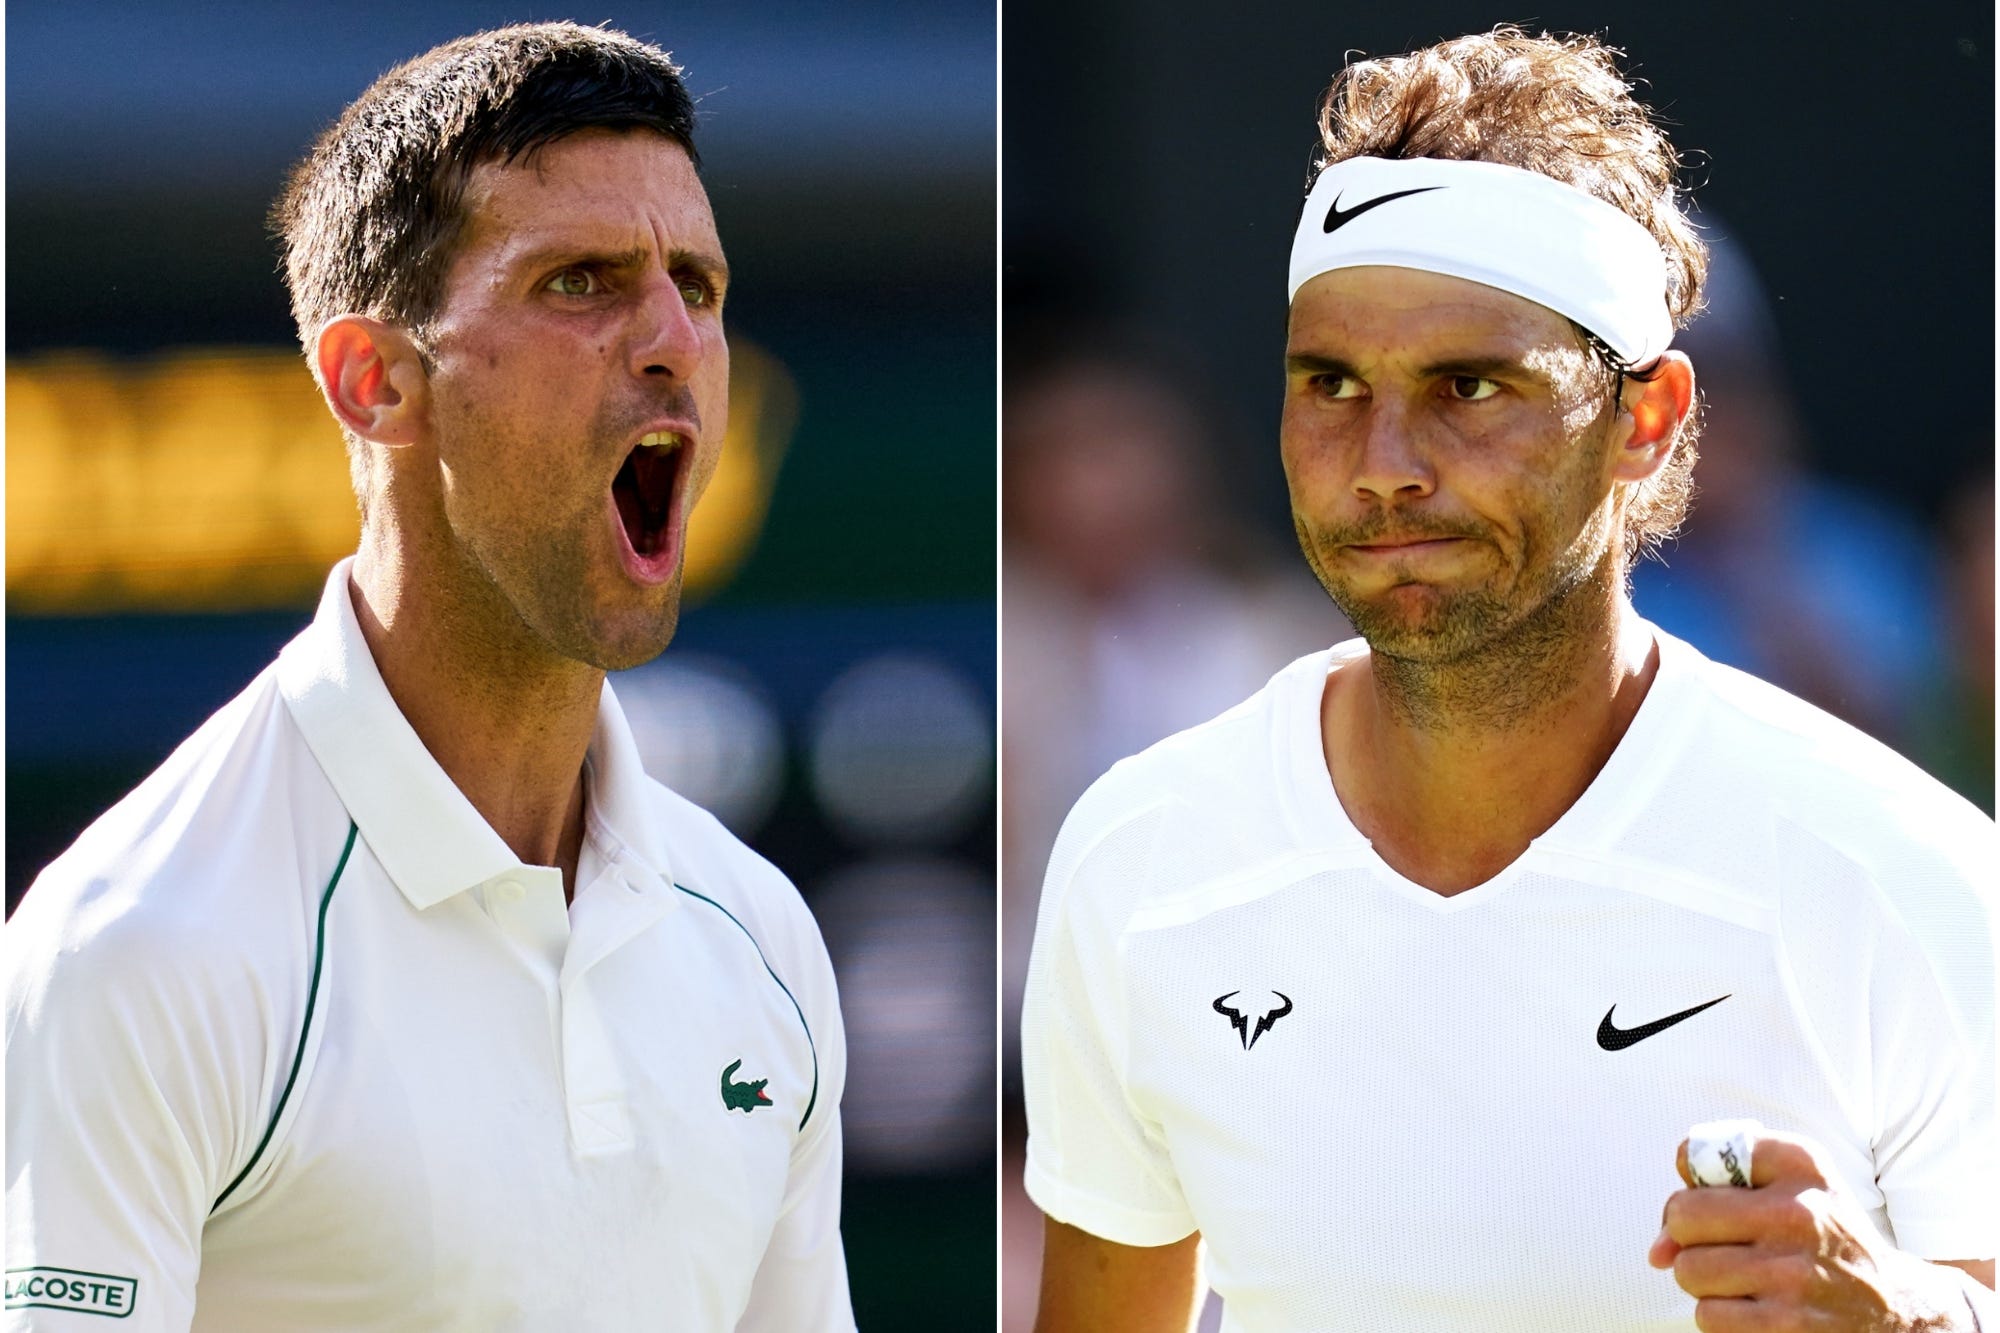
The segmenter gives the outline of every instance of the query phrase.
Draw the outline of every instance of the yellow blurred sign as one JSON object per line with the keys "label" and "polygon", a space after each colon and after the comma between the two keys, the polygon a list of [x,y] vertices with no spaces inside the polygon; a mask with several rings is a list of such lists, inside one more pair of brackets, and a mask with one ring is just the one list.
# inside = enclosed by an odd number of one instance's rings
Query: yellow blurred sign
{"label": "yellow blurred sign", "polygon": [[[6,584],[10,612],[27,614],[138,611],[225,611],[312,604],[331,564],[355,549],[359,524],[341,437],[303,361],[295,352],[201,347],[128,362],[93,353],[61,353],[8,363],[6,377]],[[694,596],[723,585],[754,544],[795,418],[794,388],[779,362],[753,345],[733,338],[729,432],[717,473],[690,526],[686,584]]]}

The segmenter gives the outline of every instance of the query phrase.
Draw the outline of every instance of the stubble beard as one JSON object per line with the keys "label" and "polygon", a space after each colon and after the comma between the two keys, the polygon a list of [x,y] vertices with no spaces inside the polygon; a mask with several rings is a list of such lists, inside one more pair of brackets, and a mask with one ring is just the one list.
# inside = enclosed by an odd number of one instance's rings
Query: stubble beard
{"label": "stubble beard", "polygon": [[1392,714],[1402,723],[1427,732],[1520,731],[1547,721],[1577,663],[1603,640],[1623,577],[1614,525],[1601,506],[1564,548],[1545,557],[1532,534],[1522,550],[1522,576],[1509,587],[1497,582],[1453,589],[1425,588],[1420,607],[1396,606],[1393,591],[1365,596],[1333,574],[1317,553],[1328,545],[1296,511],[1293,520],[1306,559],[1322,586],[1369,646],[1376,689]]}
{"label": "stubble beard", "polygon": [[647,603],[608,609],[591,605],[590,565],[581,540],[572,538],[559,547],[497,551],[465,548],[523,631],[545,654],[607,672],[629,669],[653,660],[666,648],[677,628],[680,587],[678,577],[657,594],[665,598],[657,607]]}
{"label": "stubble beard", "polygon": [[[495,665],[512,659],[528,672],[566,661],[605,672],[629,669],[652,660],[664,650],[676,632],[681,589],[680,574],[664,586],[621,606],[596,607],[590,536],[594,526],[603,522],[604,497],[585,495],[555,520],[544,513],[532,531],[511,524],[475,521],[466,515],[455,519],[448,501],[443,515],[452,552],[444,554],[459,565],[462,596],[456,606],[461,632],[489,648]],[[491,447],[505,447],[487,422],[474,422],[471,430]],[[608,577],[622,582],[624,571],[614,566]]]}

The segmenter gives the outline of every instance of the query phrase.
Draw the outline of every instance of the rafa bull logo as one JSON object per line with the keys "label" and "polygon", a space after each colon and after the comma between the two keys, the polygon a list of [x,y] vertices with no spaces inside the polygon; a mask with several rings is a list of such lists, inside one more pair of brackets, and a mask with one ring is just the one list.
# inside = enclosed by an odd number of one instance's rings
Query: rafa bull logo
{"label": "rafa bull logo", "polygon": [[1214,999],[1212,1006],[1215,1011],[1227,1017],[1241,1040],[1244,1050],[1252,1048],[1260,1037],[1274,1026],[1277,1020],[1293,1010],[1293,1001],[1281,992],[1269,992],[1282,1004],[1277,1007],[1265,1006],[1253,1029],[1244,1011],[1228,1004],[1242,991],[1232,991]]}

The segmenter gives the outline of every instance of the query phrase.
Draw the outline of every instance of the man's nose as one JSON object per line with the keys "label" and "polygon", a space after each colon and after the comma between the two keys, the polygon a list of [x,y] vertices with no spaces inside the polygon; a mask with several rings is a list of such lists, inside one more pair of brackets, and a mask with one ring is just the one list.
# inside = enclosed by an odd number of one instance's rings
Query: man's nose
{"label": "man's nose", "polygon": [[648,281],[641,293],[640,307],[631,336],[629,356],[632,372],[640,378],[664,377],[680,381],[689,380],[699,368],[705,349],[702,333],[678,283],[672,276],[661,274]]}
{"label": "man's nose", "polygon": [[1357,496],[1375,501],[1420,499],[1431,494],[1435,487],[1435,476],[1411,411],[1400,403],[1376,401],[1363,423],[1351,486]]}

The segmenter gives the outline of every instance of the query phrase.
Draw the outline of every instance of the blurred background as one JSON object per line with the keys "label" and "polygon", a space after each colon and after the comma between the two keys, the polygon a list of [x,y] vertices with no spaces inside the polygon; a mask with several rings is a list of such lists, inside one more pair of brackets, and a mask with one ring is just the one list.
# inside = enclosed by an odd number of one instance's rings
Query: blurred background
{"label": "blurred background", "polygon": [[674,51],[698,100],[705,180],[734,269],[730,321],[736,375],[727,462],[692,526],[689,611],[669,652],[616,683],[653,773],[715,812],[798,882],[821,924],[839,976],[850,1042],[845,1226],[857,1316],[870,1330],[984,1326],[992,1312],[994,1040],[994,14],[991,4],[896,0],[691,7],[632,2],[588,13],[464,3],[96,3],[11,8],[7,32],[6,866],[9,909],[39,868],[256,673],[308,619],[329,564],[353,548],[357,522],[338,436],[303,366],[263,218],[288,166],[379,72],[441,41],[508,22],[569,17],[612,25]]}
{"label": "blurred background", "polygon": [[1588,31],[1617,44],[1686,159],[1699,220],[1714,247],[1708,311],[1682,336],[1708,405],[1694,509],[1682,540],[1636,574],[1636,605],[1666,629],[1859,725],[1993,810],[1994,22],[1992,7],[1927,0],[1897,6],[1545,5],[1526,15],[1447,0],[1368,6],[1215,6],[1184,0],[1108,0],[1084,23],[1060,0],[1009,0],[1004,71],[1003,336],[1004,375],[1003,1254],[1005,1327],[1031,1323],[1042,1218],[1019,1188],[1022,1142],[1016,1022],[1040,879],[1059,821],[1084,787],[1115,760],[1243,699],[1292,658],[1350,634],[1297,555],[1277,452],[1286,260],[1315,149],[1317,100],[1350,51],[1380,57],[1513,20],[1532,31]]}

